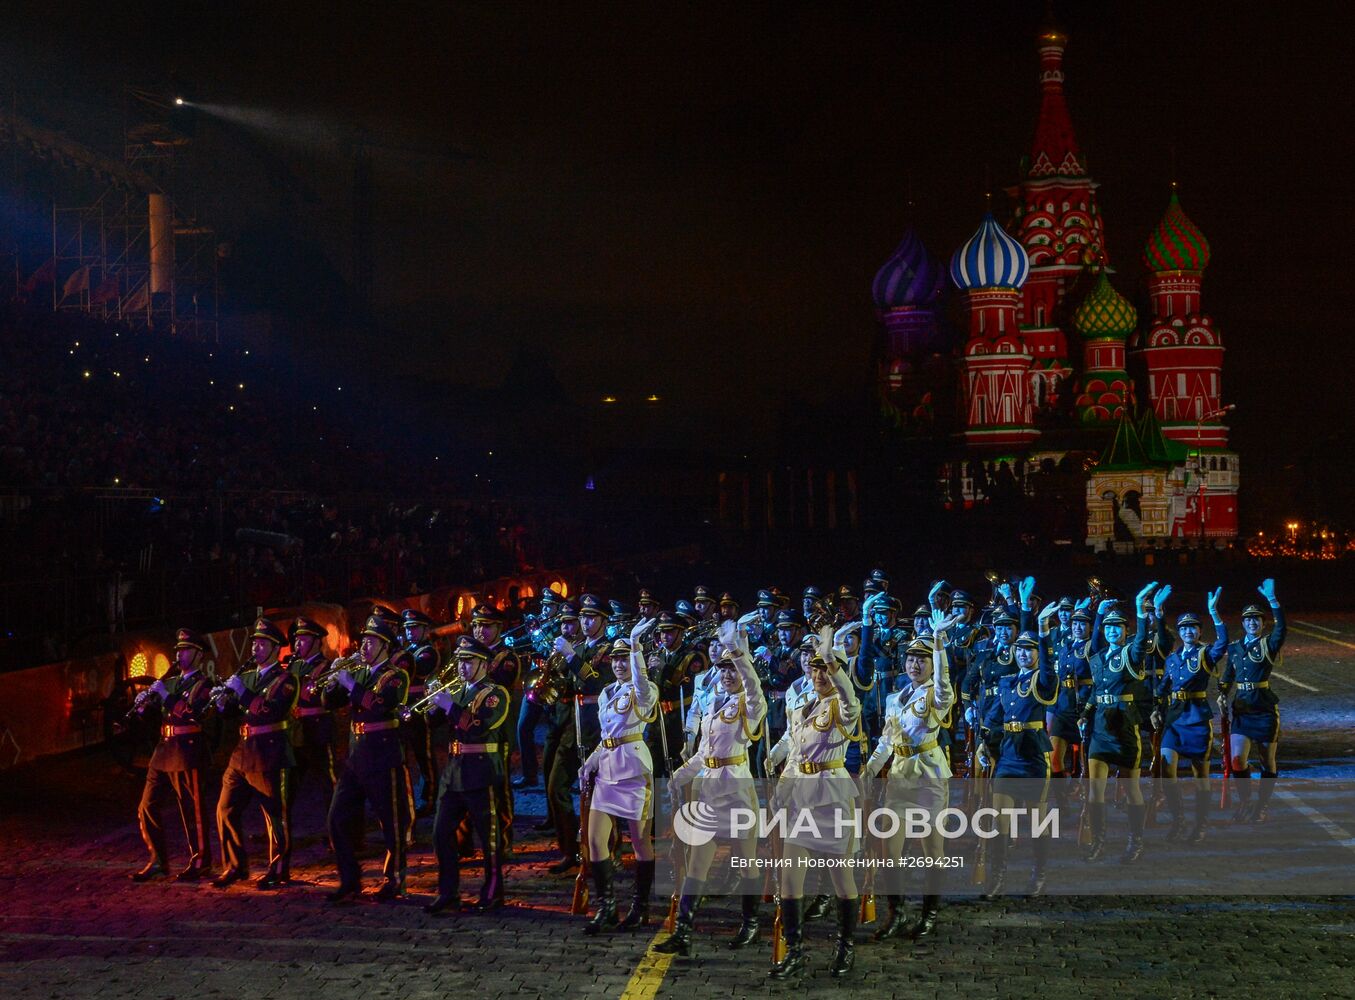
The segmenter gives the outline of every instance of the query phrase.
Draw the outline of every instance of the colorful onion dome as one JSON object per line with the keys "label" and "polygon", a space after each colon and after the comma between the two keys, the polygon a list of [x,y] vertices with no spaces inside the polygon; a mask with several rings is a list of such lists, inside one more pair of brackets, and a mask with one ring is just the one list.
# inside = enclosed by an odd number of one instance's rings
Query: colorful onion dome
{"label": "colorful onion dome", "polygon": [[1136,328],[1137,314],[1133,305],[1115,290],[1103,269],[1096,284],[1075,311],[1072,318],[1075,329],[1086,339],[1109,338],[1123,339]]}
{"label": "colorful onion dome", "polygon": [[1183,271],[1198,272],[1203,270],[1209,262],[1210,251],[1208,242],[1200,230],[1186,215],[1180,206],[1177,194],[1173,191],[1166,211],[1162,219],[1150,235],[1143,249],[1142,260],[1148,270],[1154,272]]}
{"label": "colorful onion dome", "polygon": [[1030,264],[1026,252],[1019,242],[1005,232],[992,215],[988,212],[973,236],[953,255],[950,264],[951,277],[956,286],[965,290],[988,288],[1020,288],[1029,276]]}
{"label": "colorful onion dome", "polygon": [[910,227],[898,247],[876,274],[872,287],[872,295],[876,306],[883,311],[907,307],[931,307],[939,297],[944,279],[944,273],[939,263],[928,255],[922,241]]}

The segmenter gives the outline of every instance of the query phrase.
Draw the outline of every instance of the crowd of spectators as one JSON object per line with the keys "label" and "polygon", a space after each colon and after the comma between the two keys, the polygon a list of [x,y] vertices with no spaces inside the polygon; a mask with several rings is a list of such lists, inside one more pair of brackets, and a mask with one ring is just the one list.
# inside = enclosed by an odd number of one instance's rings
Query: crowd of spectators
{"label": "crowd of spectators", "polygon": [[70,654],[96,634],[187,620],[211,628],[225,616],[312,599],[342,600],[366,594],[397,595],[524,570],[568,555],[541,548],[569,535],[557,510],[472,496],[451,462],[440,463],[402,426],[396,395],[373,402],[368,389],[242,348],[10,303],[0,313],[0,538],[7,555],[0,570],[0,667]]}

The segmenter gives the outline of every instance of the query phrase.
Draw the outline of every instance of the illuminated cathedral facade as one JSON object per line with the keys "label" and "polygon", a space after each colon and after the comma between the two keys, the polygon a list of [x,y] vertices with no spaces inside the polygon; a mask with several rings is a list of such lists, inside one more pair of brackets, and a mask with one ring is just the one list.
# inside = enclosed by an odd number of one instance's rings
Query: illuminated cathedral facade
{"label": "illuminated cathedral facade", "polygon": [[[1077,476],[1085,480],[1085,510],[1076,515],[1090,549],[1127,551],[1164,546],[1225,545],[1238,535],[1238,456],[1229,447],[1221,385],[1224,349],[1220,329],[1201,306],[1202,277],[1209,261],[1209,244],[1172,192],[1166,210],[1146,239],[1139,259],[1145,273],[1149,314],[1143,316],[1114,286],[1094,180],[1078,145],[1064,94],[1065,34],[1049,27],[1038,35],[1041,102],[1034,142],[1011,195],[1016,211],[1005,223],[989,212],[945,267],[928,254],[917,234],[910,230],[874,279],[872,292],[883,335],[879,372],[884,416],[902,436],[945,437],[953,446],[937,481],[942,503],[953,510],[982,507],[1014,493],[1036,500],[1044,478]],[[939,308],[948,291],[962,299],[964,321],[952,336]]]}

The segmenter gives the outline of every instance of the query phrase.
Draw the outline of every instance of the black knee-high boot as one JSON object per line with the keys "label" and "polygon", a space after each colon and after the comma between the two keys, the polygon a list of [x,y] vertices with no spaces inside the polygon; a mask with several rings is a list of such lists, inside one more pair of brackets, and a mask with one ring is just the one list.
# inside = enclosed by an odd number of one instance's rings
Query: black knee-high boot
{"label": "black knee-high boot", "polygon": [[1143,852],[1143,840],[1147,806],[1141,803],[1137,804],[1130,802],[1127,806],[1129,825],[1129,833],[1125,849],[1120,859],[1122,864],[1130,864],[1136,862]]}
{"label": "black knee-high boot", "polygon": [[887,918],[873,934],[873,940],[880,941],[897,936],[903,929],[905,921],[901,895],[887,895]]}
{"label": "black knee-high boot", "polygon": [[617,922],[616,904],[613,887],[613,862],[608,858],[592,862],[591,865],[597,899],[595,913],[584,929],[585,934],[595,935],[606,929],[616,926]]}
{"label": "black knee-high boot", "polygon": [[1007,860],[1006,862],[1009,837],[1004,832],[991,839],[991,853],[988,864],[988,879],[983,892],[978,896],[982,900],[990,900],[1002,894],[1005,887]]}
{"label": "black knee-high boot", "polygon": [[927,870],[924,885],[924,893],[918,919],[908,930],[908,936],[915,940],[928,936],[934,930],[940,906],[940,889],[942,878],[942,870],[935,868]]}
{"label": "black knee-high boot", "polygon": [[620,924],[621,928],[627,930],[646,925],[649,921],[649,909],[655,872],[655,860],[636,862],[636,878],[632,903],[626,915]]}
{"label": "black knee-high boot", "polygon": [[1164,838],[1169,841],[1174,841],[1181,837],[1185,828],[1185,819],[1182,793],[1178,780],[1169,778],[1164,781],[1164,791],[1167,802],[1172,812],[1172,823]]}
{"label": "black knee-high boot", "polygon": [[1032,847],[1033,861],[1030,880],[1026,888],[1026,895],[1030,897],[1037,897],[1043,894],[1046,883],[1046,874],[1047,862],[1051,844],[1049,838],[1041,836],[1032,839]]}
{"label": "black knee-high boot", "polygon": [[783,930],[787,945],[786,956],[782,961],[773,965],[769,974],[772,979],[786,979],[803,971],[806,963],[803,946],[803,927],[804,919],[803,900],[799,898],[782,898],[781,903]]}
{"label": "black knee-high boot", "polygon": [[1089,811],[1092,841],[1084,859],[1091,862],[1099,861],[1104,855],[1105,851],[1106,807],[1105,801],[1099,802],[1092,801],[1086,805]]}
{"label": "black knee-high boot", "polygon": [[692,932],[694,917],[699,905],[704,886],[703,882],[689,877],[684,882],[679,902],[678,912],[673,933],[665,940],[654,946],[656,951],[688,957],[692,954]]}
{"label": "black knee-high boot", "polygon": [[1211,804],[1212,794],[1208,788],[1202,789],[1197,788],[1195,792],[1195,815],[1194,826],[1188,839],[1193,843],[1198,843],[1204,839],[1206,831]]}
{"label": "black knee-high boot", "polygon": [[838,934],[836,949],[830,971],[834,977],[845,976],[854,966],[854,938],[859,912],[859,897],[837,898],[838,924]]}

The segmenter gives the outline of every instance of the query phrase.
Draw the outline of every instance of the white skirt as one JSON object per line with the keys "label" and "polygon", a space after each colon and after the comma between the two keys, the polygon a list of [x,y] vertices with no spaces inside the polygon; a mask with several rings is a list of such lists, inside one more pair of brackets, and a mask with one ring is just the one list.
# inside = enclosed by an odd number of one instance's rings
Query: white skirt
{"label": "white skirt", "polygon": [[650,774],[640,774],[611,781],[598,780],[593,787],[590,808],[616,818],[639,821],[651,818],[653,806],[653,792]]}

